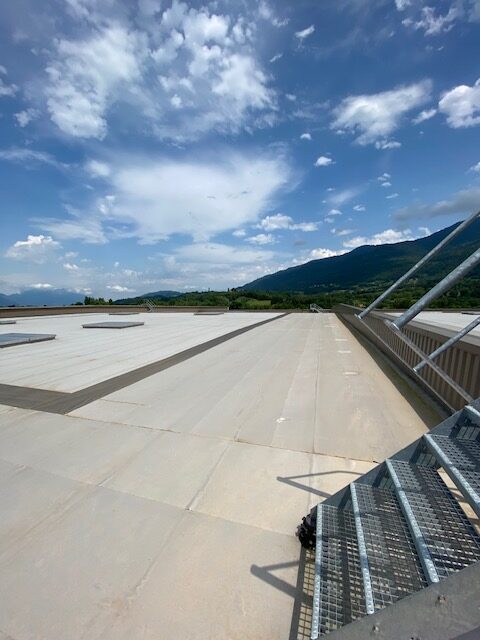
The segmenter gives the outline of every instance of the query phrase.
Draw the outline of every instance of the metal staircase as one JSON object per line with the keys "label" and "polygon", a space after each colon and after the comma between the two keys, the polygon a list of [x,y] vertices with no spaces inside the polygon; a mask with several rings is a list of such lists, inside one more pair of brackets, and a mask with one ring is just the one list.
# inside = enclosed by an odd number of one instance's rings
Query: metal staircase
{"label": "metal staircase", "polygon": [[[374,621],[377,613],[406,597],[442,581],[480,560],[480,539],[475,524],[475,515],[480,518],[480,398],[450,417],[430,432],[317,506],[304,518],[298,530],[299,539],[306,549],[315,549],[315,578],[311,635],[312,640],[336,632],[334,637],[343,637],[341,629],[368,616]],[[370,631],[376,634],[380,627],[372,624]],[[358,635],[347,635],[360,638],[367,637],[364,630]],[[477,606],[478,622],[480,626],[480,611]]]}
{"label": "metal staircase", "polygon": [[152,300],[146,299],[145,298],[144,303],[150,313],[155,311],[155,305]]}

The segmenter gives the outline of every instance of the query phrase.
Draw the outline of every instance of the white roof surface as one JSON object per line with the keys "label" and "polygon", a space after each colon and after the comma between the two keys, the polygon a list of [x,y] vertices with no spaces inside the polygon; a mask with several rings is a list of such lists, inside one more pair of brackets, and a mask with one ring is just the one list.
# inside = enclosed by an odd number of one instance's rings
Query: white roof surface
{"label": "white roof surface", "polygon": [[[293,533],[308,509],[426,431],[425,423],[404,397],[401,381],[394,384],[342,323],[332,314],[292,314],[240,335],[187,360],[64,415],[0,406],[0,637],[16,640],[163,640],[178,639],[221,640],[286,639],[295,627],[294,610],[305,615],[305,596],[296,584],[301,549]],[[26,319],[30,330],[58,332],[57,341],[31,346],[25,356],[17,346],[0,353],[2,382],[70,391],[188,345],[261,319],[259,314],[230,314],[208,317],[147,314],[144,327],[106,333],[77,329],[86,316]]]}

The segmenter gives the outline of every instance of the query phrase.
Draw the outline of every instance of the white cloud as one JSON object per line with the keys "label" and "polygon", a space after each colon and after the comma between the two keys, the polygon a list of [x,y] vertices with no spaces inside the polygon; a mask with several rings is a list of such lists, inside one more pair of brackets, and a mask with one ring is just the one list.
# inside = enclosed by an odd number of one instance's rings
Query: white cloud
{"label": "white cloud", "polygon": [[20,260],[30,261],[37,264],[42,264],[48,261],[60,246],[59,242],[55,241],[51,236],[39,235],[28,235],[26,240],[22,240],[16,241],[13,245],[9,247],[5,253],[5,257]]}
{"label": "white cloud", "polygon": [[259,5],[258,13],[261,18],[269,22],[275,27],[279,28],[287,25],[290,19],[286,18],[281,19],[277,17],[275,13],[269,4],[262,0]]}
{"label": "white cloud", "polygon": [[242,17],[235,21],[230,16],[211,13],[208,7],[196,9],[176,0],[160,15],[145,22],[133,22],[93,19],[96,28],[80,39],[58,38],[46,70],[49,78],[45,92],[51,119],[66,134],[78,137],[103,139],[107,134],[110,111],[124,109],[128,115],[126,122],[133,128],[150,128],[156,136],[180,141],[194,139],[212,130],[237,132],[244,127],[264,126],[272,124],[276,107],[274,91],[268,87],[269,80],[256,59],[252,45],[254,26]]}
{"label": "white cloud", "polygon": [[472,166],[470,169],[470,171],[472,171],[476,172],[480,174],[480,162],[476,163],[478,164]]}
{"label": "white cloud", "polygon": [[395,2],[397,10],[402,11],[406,9],[407,7],[411,5],[411,0],[395,0]]}
{"label": "white cloud", "polygon": [[340,237],[350,235],[354,232],[354,231],[355,230],[346,228],[347,229],[341,229],[331,228],[331,233],[335,235]]}
{"label": "white cloud", "polygon": [[310,26],[302,30],[295,32],[295,35],[298,39],[303,40],[308,37],[314,33],[315,29],[314,25],[310,25]]}
{"label": "white cloud", "polygon": [[102,227],[101,221],[91,216],[86,215],[69,208],[70,218],[65,219],[49,218],[34,218],[33,221],[39,227],[48,232],[53,234],[61,240],[80,240],[83,242],[93,244],[106,244],[107,238]]}
{"label": "white cloud", "polygon": [[33,120],[39,116],[39,112],[35,109],[31,108],[26,109],[14,114],[15,119],[20,127],[23,128],[29,124]]}
{"label": "white cloud", "polygon": [[440,112],[446,115],[448,125],[453,128],[463,128],[475,126],[480,124],[480,77],[473,86],[464,85],[460,85],[454,88],[443,95],[439,102],[438,108]]}
{"label": "white cloud", "polygon": [[76,137],[91,137],[101,139],[105,137],[107,130],[106,113],[108,108],[129,86],[141,77],[140,65],[146,53],[142,48],[141,38],[119,26],[111,26],[83,41],[71,41],[61,38],[57,43],[56,57],[46,69],[49,79],[47,90],[47,104],[52,120],[63,132]]}
{"label": "white cloud", "polygon": [[289,216],[281,214],[276,214],[267,216],[260,221],[258,227],[268,231],[283,229],[289,229],[293,223],[293,219]]}
{"label": "white cloud", "polygon": [[53,288],[53,285],[48,283],[38,283],[30,285],[30,288],[42,290],[43,289],[49,289]]}
{"label": "white cloud", "polygon": [[123,286],[119,285],[107,285],[107,289],[113,291],[117,293],[123,293],[132,292],[135,290],[128,287]]}
{"label": "white cloud", "polygon": [[306,132],[300,135],[300,139],[302,140],[306,140],[311,141],[312,139],[312,137],[310,133]]}
{"label": "white cloud", "polygon": [[365,245],[376,245],[391,244],[410,240],[427,235],[423,232],[419,235],[414,235],[410,229],[401,230],[387,229],[369,237],[361,236],[357,236],[343,242],[343,246],[350,249]]}
{"label": "white cloud", "polygon": [[103,162],[92,159],[88,161],[85,165],[86,170],[92,177],[99,178],[104,178],[109,176],[111,172],[109,165]]}
{"label": "white cloud", "polygon": [[4,160],[21,164],[28,168],[39,163],[48,164],[58,168],[66,166],[57,161],[53,156],[45,152],[38,151],[28,148],[9,148],[11,149],[0,150],[0,160]]}
{"label": "white cloud", "polygon": [[318,229],[318,224],[320,223],[312,222],[301,222],[291,225],[290,229],[294,230],[298,230],[304,232],[310,232],[317,231]]}
{"label": "white cloud", "polygon": [[375,142],[375,148],[381,150],[385,150],[399,148],[402,146],[400,142],[393,140],[381,140]]}
{"label": "white cloud", "polygon": [[273,63],[277,61],[283,57],[283,53],[278,53],[273,56],[272,57],[269,61],[271,63]]}
{"label": "white cloud", "polygon": [[403,24],[416,30],[423,30],[426,36],[435,36],[448,31],[453,28],[455,21],[462,16],[462,10],[457,6],[451,7],[446,15],[436,15],[434,7],[426,6],[421,9],[421,17],[419,20],[415,21],[410,18],[403,20]]}
{"label": "white cloud", "polygon": [[297,96],[293,94],[289,93],[286,93],[285,96],[289,101],[294,102],[297,100]]}
{"label": "white cloud", "polygon": [[[259,217],[273,202],[278,190],[292,185],[289,167],[279,155],[270,157],[258,155],[217,155],[214,161],[178,161],[144,158],[110,163],[111,175],[106,178],[109,196],[95,202],[84,212],[72,211],[71,219],[41,221],[42,226],[61,239],[77,237],[87,242],[105,242],[107,237],[135,237],[142,243],[154,243],[176,234],[188,235],[196,240],[205,240],[223,232],[232,231],[257,222]],[[189,188],[178,188],[186,184]]]}
{"label": "white cloud", "polygon": [[479,209],[480,195],[480,187],[472,187],[472,188],[460,191],[456,193],[449,199],[439,201],[433,204],[426,204],[416,203],[398,210],[394,213],[394,218],[398,220],[405,220],[423,218],[431,218],[446,215],[451,215],[470,214]]}
{"label": "white cloud", "polygon": [[412,121],[415,125],[419,124],[425,121],[430,119],[436,115],[437,111],[437,109],[434,108],[430,109],[422,110]]}
{"label": "white cloud", "polygon": [[366,209],[365,205],[359,205],[361,204],[353,206],[353,210],[354,210],[358,212],[362,212],[366,211]]}
{"label": "white cloud", "polygon": [[254,236],[247,238],[246,241],[252,244],[263,245],[272,244],[276,242],[275,238],[272,234],[268,233],[268,234],[261,233]]}
{"label": "white cloud", "polygon": [[382,175],[377,177],[377,179],[379,182],[383,182],[387,181],[391,179],[391,174],[384,172]]}
{"label": "white cloud", "polygon": [[242,238],[246,236],[247,235],[245,230],[243,229],[238,229],[234,231],[233,231],[232,235],[235,237],[240,238]]}
{"label": "white cloud", "polygon": [[344,250],[333,250],[325,248],[318,248],[312,250],[308,256],[312,259],[322,259],[331,257],[345,254],[347,252]]}
{"label": "white cloud", "polygon": [[328,166],[334,163],[333,159],[329,157],[325,156],[319,156],[315,162],[314,166],[317,167],[323,167]]}
{"label": "white cloud", "polygon": [[382,187],[386,188],[390,188],[392,186],[391,182],[387,181],[382,181],[380,185]]}
{"label": "white cloud", "polygon": [[398,193],[393,193],[387,196],[386,195],[386,199],[395,199],[400,196],[399,195]]}
{"label": "white cloud", "polygon": [[[0,97],[12,97],[18,92],[18,87],[14,84],[8,84],[4,82],[2,78],[0,78]],[[0,65],[0,75],[7,75],[7,70],[4,66]]]}
{"label": "white cloud", "polygon": [[328,213],[329,216],[335,216],[342,215],[342,212],[340,210],[336,209],[331,209]]}
{"label": "white cloud", "polygon": [[68,271],[77,271],[81,268],[79,266],[73,263],[67,263],[69,262],[65,263],[64,262],[63,267]]}
{"label": "white cloud", "polygon": [[335,118],[332,124],[332,129],[342,132],[348,131],[357,135],[356,142],[361,145],[377,144],[378,148],[392,148],[401,144],[394,141],[389,141],[388,138],[401,124],[403,116],[410,111],[426,102],[430,98],[431,81],[426,80],[415,84],[401,86],[394,89],[376,94],[351,96],[344,99],[333,112]]}
{"label": "white cloud", "polygon": [[357,197],[364,189],[361,187],[351,187],[338,191],[334,192],[330,195],[329,195],[327,200],[329,204],[336,208],[340,207],[346,203]]}

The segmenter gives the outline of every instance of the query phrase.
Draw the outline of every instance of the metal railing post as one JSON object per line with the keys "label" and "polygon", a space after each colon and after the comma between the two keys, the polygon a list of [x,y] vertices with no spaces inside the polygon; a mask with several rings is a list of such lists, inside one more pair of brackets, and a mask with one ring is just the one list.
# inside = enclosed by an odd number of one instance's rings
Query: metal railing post
{"label": "metal railing post", "polygon": [[480,315],[456,334],[449,339],[439,347],[431,353],[421,362],[414,367],[414,371],[418,373],[425,365],[430,364],[430,362],[459,341],[463,337],[480,324]]}
{"label": "metal railing post", "polygon": [[375,308],[387,297],[392,293],[433,257],[447,244],[465,229],[473,223],[476,219],[480,217],[480,210],[463,221],[447,236],[442,240],[429,252],[421,259],[408,271],[378,297],[364,310],[358,314],[358,318],[362,319]]}
{"label": "metal railing post", "polygon": [[447,291],[464,277],[471,270],[480,263],[480,247],[462,263],[452,271],[442,280],[423,296],[399,317],[390,323],[393,329],[400,329],[409,322],[432,302],[438,297]]}

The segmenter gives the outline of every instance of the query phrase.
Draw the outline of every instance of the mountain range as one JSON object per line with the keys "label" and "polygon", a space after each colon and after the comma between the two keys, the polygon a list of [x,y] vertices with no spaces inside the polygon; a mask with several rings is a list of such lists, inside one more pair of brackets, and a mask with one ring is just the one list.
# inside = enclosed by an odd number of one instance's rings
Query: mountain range
{"label": "mountain range", "polygon": [[[298,292],[309,294],[322,293],[348,289],[355,287],[375,287],[390,284],[403,274],[456,227],[458,223],[423,238],[391,244],[362,246],[342,255],[315,260],[268,275],[243,285],[242,290],[278,292]],[[452,241],[417,274],[423,279],[439,279],[446,274],[480,246],[480,220],[477,220]]]}

